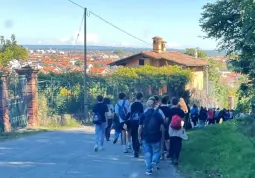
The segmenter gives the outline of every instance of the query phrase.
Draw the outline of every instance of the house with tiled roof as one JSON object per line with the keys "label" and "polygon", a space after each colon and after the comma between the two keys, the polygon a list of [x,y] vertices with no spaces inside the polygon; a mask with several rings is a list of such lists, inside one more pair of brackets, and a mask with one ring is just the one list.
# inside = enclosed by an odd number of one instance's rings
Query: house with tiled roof
{"label": "house with tiled roof", "polygon": [[207,62],[201,59],[196,58],[180,52],[172,51],[166,51],[166,42],[160,37],[154,37],[153,40],[153,50],[151,51],[145,51],[116,61],[109,64],[111,66],[138,67],[148,65],[159,67],[167,65],[176,65],[191,69],[193,70],[193,80],[189,86],[191,87],[189,88],[194,88],[199,90],[203,90],[204,88],[204,77],[205,79],[204,72],[206,65],[207,67]]}
{"label": "house with tiled roof", "polygon": [[87,71],[91,74],[102,75],[106,75],[108,72],[109,71],[105,68],[91,68]]}

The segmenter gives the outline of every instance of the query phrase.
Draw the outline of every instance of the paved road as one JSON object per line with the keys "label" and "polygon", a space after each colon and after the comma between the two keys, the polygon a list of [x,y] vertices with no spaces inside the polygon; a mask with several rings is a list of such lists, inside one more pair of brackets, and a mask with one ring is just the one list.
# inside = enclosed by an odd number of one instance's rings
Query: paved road
{"label": "paved road", "polygon": [[[65,131],[51,132],[44,133],[15,140],[4,142],[0,142],[0,177],[3,178],[140,178],[149,177],[145,175],[145,166],[142,158],[138,159],[133,158],[131,153],[127,154],[122,154],[122,148],[120,144],[113,145],[111,142],[106,143],[106,150],[99,152],[93,152],[93,145],[94,147],[92,131],[90,127],[85,127],[77,129]],[[170,178],[180,178],[168,161],[165,161],[161,163],[161,170],[150,177]]]}

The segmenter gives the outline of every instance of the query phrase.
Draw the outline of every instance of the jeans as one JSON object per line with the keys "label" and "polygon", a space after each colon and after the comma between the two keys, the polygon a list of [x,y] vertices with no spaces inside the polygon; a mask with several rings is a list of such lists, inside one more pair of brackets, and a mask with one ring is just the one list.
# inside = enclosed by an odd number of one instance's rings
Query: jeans
{"label": "jeans", "polygon": [[182,146],[182,138],[178,137],[170,137],[170,145],[169,154],[170,158],[174,160],[174,159],[178,161]]}
{"label": "jeans", "polygon": [[155,143],[148,143],[145,141],[141,142],[143,143],[143,147],[145,159],[146,167],[148,171],[151,171],[152,169],[152,162],[158,164],[160,159],[160,141]]}
{"label": "jeans", "polygon": [[104,138],[105,134],[106,123],[105,122],[99,125],[97,124],[95,124],[95,144],[99,146],[103,146],[104,142]]}
{"label": "jeans", "polygon": [[110,134],[112,127],[112,121],[113,123],[112,119],[108,119],[108,125],[105,130],[105,134],[106,140],[109,140],[110,138]]}
{"label": "jeans", "polygon": [[138,138],[138,130],[139,124],[138,122],[140,121],[133,120],[132,122],[131,120],[131,124],[130,127],[131,125],[131,130],[132,144],[134,152],[137,153],[139,152],[140,146]]}

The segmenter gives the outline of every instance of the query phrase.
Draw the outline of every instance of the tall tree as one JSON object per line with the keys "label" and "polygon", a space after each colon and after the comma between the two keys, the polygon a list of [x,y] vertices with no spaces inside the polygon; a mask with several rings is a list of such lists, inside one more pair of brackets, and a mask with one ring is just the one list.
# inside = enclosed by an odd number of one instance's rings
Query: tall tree
{"label": "tall tree", "polygon": [[232,60],[235,71],[240,72],[244,74],[248,74],[251,80],[255,81],[255,70],[253,70],[255,66],[255,2],[252,0],[218,0],[213,3],[209,3],[203,7],[202,17],[199,21],[203,31],[207,33],[206,38],[213,38],[219,41],[218,45],[219,49],[227,50],[228,54],[234,53],[238,54],[238,58]]}
{"label": "tall tree", "polygon": [[28,51],[23,47],[19,45],[18,45],[14,34],[13,36],[12,34],[11,39],[5,39],[2,35],[0,38],[0,65],[4,67],[6,67],[9,63],[11,60],[15,59],[20,60],[24,60],[28,59]]}
{"label": "tall tree", "polygon": [[[243,90],[243,88],[248,88],[254,91],[255,85],[255,24],[255,4],[254,0],[218,0],[215,2],[206,4],[203,8],[202,16],[200,20],[200,24],[203,31],[207,34],[206,37],[215,39],[219,42],[218,45],[219,49],[226,50],[230,54],[236,54],[235,58],[231,61],[231,65],[236,72],[239,72],[248,76],[253,86],[251,85],[248,87],[241,87],[240,90]],[[255,95],[251,96],[247,101],[252,102],[253,98],[255,98]],[[241,94],[241,98],[246,96],[242,95],[245,92],[240,92]]]}

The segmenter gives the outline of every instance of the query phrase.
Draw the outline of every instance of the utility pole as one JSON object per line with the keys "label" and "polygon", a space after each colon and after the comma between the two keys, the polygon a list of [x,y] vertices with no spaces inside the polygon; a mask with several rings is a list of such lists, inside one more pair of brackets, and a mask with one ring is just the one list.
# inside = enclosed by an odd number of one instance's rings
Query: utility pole
{"label": "utility pole", "polygon": [[84,8],[84,120],[88,120],[88,99],[87,82],[87,41],[86,37],[87,33],[86,25],[87,9],[88,8]]}

